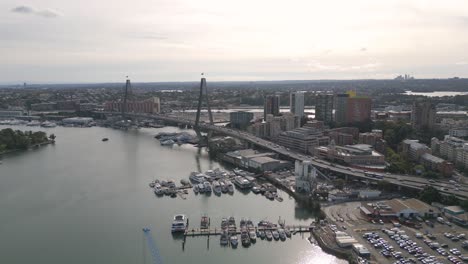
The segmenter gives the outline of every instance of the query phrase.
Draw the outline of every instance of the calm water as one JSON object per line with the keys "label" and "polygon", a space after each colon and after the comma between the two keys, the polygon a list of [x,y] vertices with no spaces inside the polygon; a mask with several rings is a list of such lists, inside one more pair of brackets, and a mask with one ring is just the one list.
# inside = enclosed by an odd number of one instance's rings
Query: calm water
{"label": "calm water", "polygon": [[464,95],[468,95],[468,92],[462,92],[444,91],[425,92],[418,92],[406,91],[405,94],[408,95],[415,95],[431,97],[440,97],[449,96]]}
{"label": "calm water", "polygon": [[[207,153],[190,146],[162,147],[153,137],[158,131],[176,131],[176,128],[148,129],[127,132],[102,128],[69,128],[57,127],[46,131],[57,135],[57,144],[4,157],[0,169],[0,263],[150,263],[151,258],[147,249],[141,228],[146,226],[150,227],[165,263],[269,263],[290,263],[294,264],[317,263],[347,263],[323,252],[298,235],[285,242],[260,241],[246,250],[240,246],[236,249],[222,248],[217,237],[211,237],[209,242],[204,238],[188,238],[183,251],[182,240],[173,237],[170,232],[172,216],[177,213],[184,213],[191,219],[191,225],[199,225],[200,215],[207,214],[211,217],[212,225],[218,226],[222,217],[235,216],[238,221],[244,216],[256,221],[263,219],[277,220],[280,215],[289,224],[309,224],[312,216],[297,207],[294,201],[284,194],[284,202],[272,202],[261,196],[236,192],[232,196],[224,195],[220,197],[189,194],[186,201],[180,198],[155,197],[147,185],[154,178],[179,180],[188,177],[190,171],[217,168],[220,164],[209,159]],[[28,127],[14,127],[23,130],[40,129]],[[109,142],[100,142],[103,137],[109,137]]]}

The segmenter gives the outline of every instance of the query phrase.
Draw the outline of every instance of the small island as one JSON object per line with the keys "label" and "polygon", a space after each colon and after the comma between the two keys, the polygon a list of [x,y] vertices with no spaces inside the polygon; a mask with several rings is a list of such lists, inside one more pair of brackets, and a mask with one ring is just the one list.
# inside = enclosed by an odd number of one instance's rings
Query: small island
{"label": "small island", "polygon": [[26,131],[14,130],[10,128],[0,130],[0,155],[20,150],[25,150],[30,148],[48,144],[55,142],[55,135],[51,134],[49,137],[44,131],[38,131],[34,132],[30,131]]}

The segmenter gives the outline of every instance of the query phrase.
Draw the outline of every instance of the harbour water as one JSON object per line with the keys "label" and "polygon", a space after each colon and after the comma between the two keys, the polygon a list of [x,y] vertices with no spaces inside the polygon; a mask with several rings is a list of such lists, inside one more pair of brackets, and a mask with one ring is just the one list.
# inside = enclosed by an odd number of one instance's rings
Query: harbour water
{"label": "harbour water", "polygon": [[[296,235],[284,242],[260,240],[249,248],[240,246],[236,249],[219,246],[219,237],[188,238],[183,250],[181,237],[172,237],[170,230],[173,214],[184,213],[189,217],[191,225],[198,226],[202,215],[210,216],[212,226],[219,226],[222,217],[235,216],[238,222],[243,217],[251,219],[255,222],[264,219],[276,222],[280,216],[288,224],[309,224],[313,218],[311,214],[298,207],[293,200],[283,193],[284,202],[271,201],[252,193],[246,194],[237,191],[232,195],[212,196],[196,195],[190,190],[186,200],[180,198],[156,197],[148,186],[149,182],[155,179],[173,179],[178,183],[180,179],[187,179],[191,171],[214,169],[223,165],[210,159],[207,153],[189,145],[168,147],[162,146],[153,138],[156,133],[163,131],[178,131],[178,128],[142,129],[135,131],[122,131],[96,127],[90,128],[70,128],[58,127],[49,129],[20,126],[13,128],[24,130],[44,130],[57,136],[57,144],[5,156],[0,167],[0,263],[115,263],[152,263],[141,228],[150,227],[164,263],[237,263],[299,264],[314,263],[335,264],[347,263],[323,252],[320,248],[308,242],[307,236]],[[105,137],[109,138],[108,143],[100,140]]]}

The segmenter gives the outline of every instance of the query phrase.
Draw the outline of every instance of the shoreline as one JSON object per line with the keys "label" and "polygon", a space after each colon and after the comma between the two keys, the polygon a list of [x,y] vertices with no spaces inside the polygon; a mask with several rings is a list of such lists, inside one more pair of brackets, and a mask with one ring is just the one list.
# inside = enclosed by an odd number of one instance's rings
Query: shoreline
{"label": "shoreline", "polygon": [[55,140],[48,140],[48,141],[28,146],[26,149],[15,149],[9,150],[2,152],[0,152],[0,156],[2,156],[14,153],[16,152],[25,151],[35,148],[48,145],[51,144],[55,144]]}

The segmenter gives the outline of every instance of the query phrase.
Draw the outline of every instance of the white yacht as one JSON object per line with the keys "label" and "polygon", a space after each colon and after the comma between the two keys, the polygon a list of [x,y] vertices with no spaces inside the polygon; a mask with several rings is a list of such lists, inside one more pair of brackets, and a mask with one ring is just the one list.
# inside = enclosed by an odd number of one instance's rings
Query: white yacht
{"label": "white yacht", "polygon": [[189,177],[190,180],[194,183],[204,183],[202,182],[206,181],[206,175],[202,173],[192,172]]}
{"label": "white yacht", "polygon": [[236,246],[237,248],[238,242],[238,236],[236,235],[232,235],[230,238],[230,240],[231,246],[235,248]]}
{"label": "white yacht", "polygon": [[241,176],[236,176],[234,180],[234,184],[238,186],[239,188],[243,189],[247,189],[251,187],[251,182],[246,179],[245,178]]}
{"label": "white yacht", "polygon": [[47,121],[46,121],[42,123],[41,122],[41,127],[52,128],[56,127],[57,126],[56,123],[51,122]]}
{"label": "white yacht", "polygon": [[172,223],[171,232],[183,232],[186,230],[188,221],[186,216],[182,214],[179,214],[174,216],[174,219]]}
{"label": "white yacht", "polygon": [[226,180],[225,183],[227,187],[226,187],[228,191],[230,194],[234,193],[234,187],[231,181],[230,180]]}
{"label": "white yacht", "polygon": [[220,183],[217,181],[213,181],[213,192],[216,194],[221,194],[222,191]]}
{"label": "white yacht", "polygon": [[159,183],[155,183],[154,188],[154,193],[157,195],[162,195],[164,194],[164,190],[163,190],[161,185]]}

